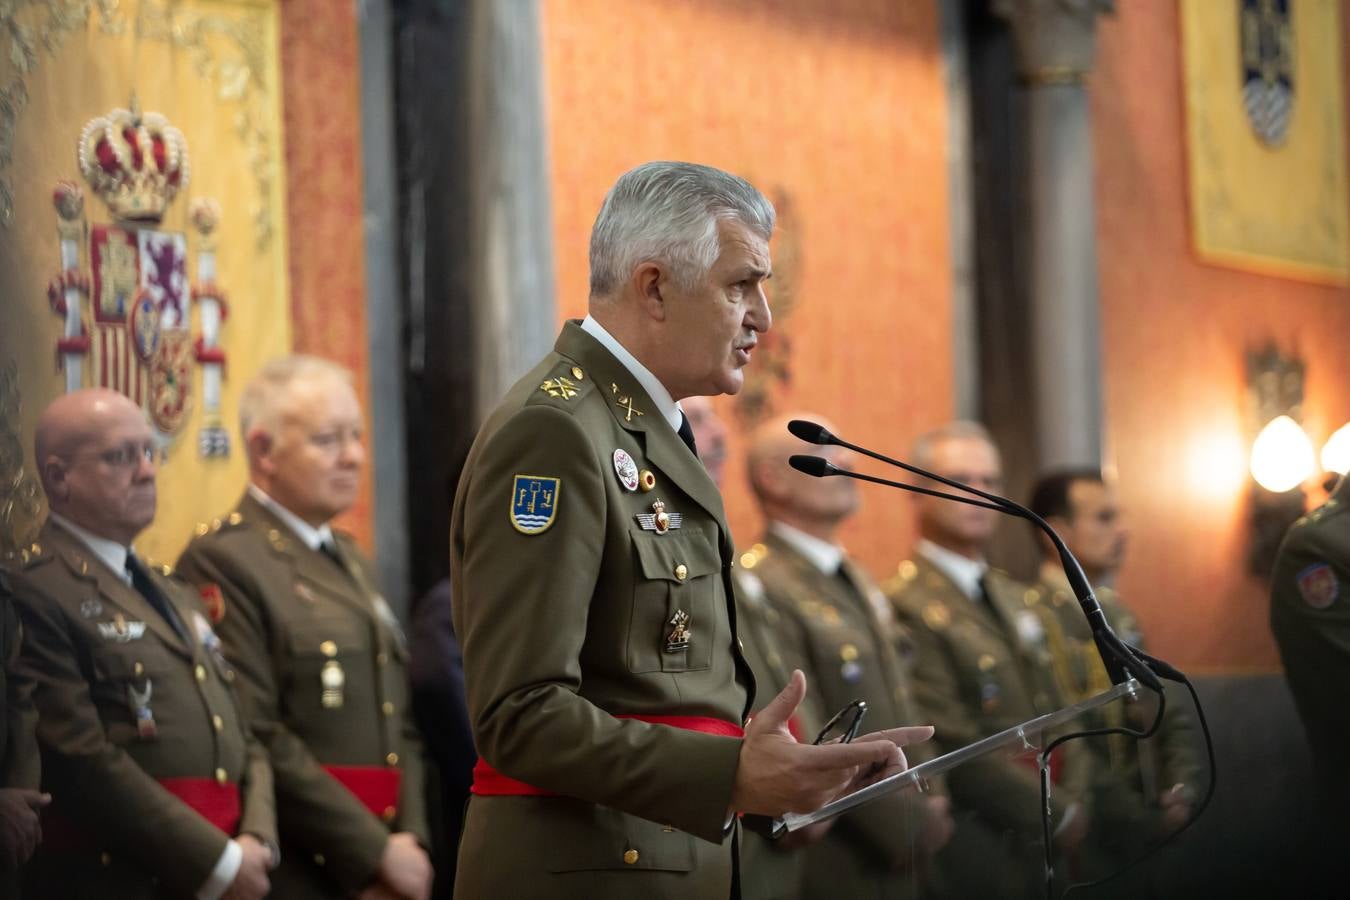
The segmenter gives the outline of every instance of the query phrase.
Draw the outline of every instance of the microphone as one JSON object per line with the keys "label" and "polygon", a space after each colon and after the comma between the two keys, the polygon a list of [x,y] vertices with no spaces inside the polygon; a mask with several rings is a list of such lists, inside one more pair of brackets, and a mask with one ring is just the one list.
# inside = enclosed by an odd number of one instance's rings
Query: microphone
{"label": "microphone", "polygon": [[838,467],[819,457],[796,455],[788,460],[792,467],[814,477],[842,476],[990,509],[1030,521],[1045,533],[1055,547],[1070,585],[1088,620],[1095,644],[1113,684],[1124,683],[1127,673],[1160,694],[1163,686],[1149,663],[1155,662],[1124,644],[1111,628],[1079,563],[1052,527],[1033,511],[1007,498],[987,492],[843,440],[817,423],[797,419],[789,422],[788,431],[800,440],[819,445],[837,445],[975,496],[985,501],[859,474]]}

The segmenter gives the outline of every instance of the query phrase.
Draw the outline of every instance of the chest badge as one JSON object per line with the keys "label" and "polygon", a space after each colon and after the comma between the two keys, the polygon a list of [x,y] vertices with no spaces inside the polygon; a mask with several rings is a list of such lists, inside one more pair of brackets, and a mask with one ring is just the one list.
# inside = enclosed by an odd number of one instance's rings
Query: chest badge
{"label": "chest badge", "polygon": [[688,627],[691,620],[689,613],[678,608],[668,623],[672,629],[666,639],[664,650],[667,653],[675,653],[683,651],[689,647],[693,631]]}
{"label": "chest badge", "polygon": [[663,500],[657,500],[652,505],[653,513],[642,513],[636,514],[636,519],[643,530],[654,531],[658,534],[664,534],[673,529],[679,529],[682,525],[682,514],[672,512],[667,514]]}
{"label": "chest badge", "polygon": [[345,673],[337,658],[337,645],[332,641],[324,641],[321,645],[321,651],[327,658],[320,672],[321,692],[321,706],[325,709],[338,709],[344,706]]}
{"label": "chest badge", "polygon": [[125,643],[142,638],[146,628],[146,623],[142,621],[127,621],[121,613],[117,613],[112,622],[101,622],[97,624],[100,635],[103,639],[119,643]]}
{"label": "chest badge", "polygon": [[613,462],[616,474],[622,487],[629,492],[636,491],[639,485],[639,472],[633,459],[623,448],[617,448],[613,454]]}

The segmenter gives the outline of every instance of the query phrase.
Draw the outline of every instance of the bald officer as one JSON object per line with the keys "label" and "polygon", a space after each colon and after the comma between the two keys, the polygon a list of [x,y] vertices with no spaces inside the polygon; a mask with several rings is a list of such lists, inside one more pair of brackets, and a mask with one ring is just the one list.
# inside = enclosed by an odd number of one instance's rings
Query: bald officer
{"label": "bald officer", "polygon": [[683,163],[649,163],[622,175],[605,200],[592,232],[590,316],[566,324],[552,352],[511,389],[480,431],[465,468],[452,517],[451,548],[456,630],[462,639],[469,708],[480,757],[460,850],[456,897],[725,898],[732,894],[736,812],[769,815],[818,807],[878,767],[898,767],[907,732],[829,748],[797,744],[785,724],[807,687],[798,673],[742,734],[755,689],[739,651],[729,576],[733,552],[719,493],[698,459],[677,401],[684,397],[736,392],[759,334],[771,324],[765,295],[774,209],[747,181],[716,169]]}
{"label": "bald officer", "polygon": [[426,900],[430,890],[421,742],[412,723],[405,670],[406,646],[403,630],[377,589],[373,570],[351,539],[328,524],[354,502],[364,460],[362,412],[347,371],[315,357],[295,356],[269,362],[246,387],[240,401],[241,430],[249,461],[249,485],[234,511],[200,532],[180,559],[180,572],[196,584],[212,609],[229,658],[236,666],[256,730],[271,756],[276,774],[283,861],[274,878],[277,895],[299,900],[348,896],[364,891]]}
{"label": "bald officer", "polygon": [[[916,643],[914,684],[921,711],[935,722],[940,750],[948,752],[1063,706],[1051,672],[1046,633],[1038,614],[1025,606],[1028,588],[988,565],[983,553],[997,523],[995,511],[919,495],[915,500],[920,538],[913,556],[899,565],[897,575],[884,585],[899,620],[908,628]],[[1020,758],[989,757],[962,764],[948,775],[958,829],[938,863],[952,896],[1041,896],[1044,891],[1041,872],[1042,839],[1040,785],[1033,756]],[[918,466],[987,491],[998,492],[1002,485],[1001,457],[985,430],[976,423],[954,422],[919,437],[912,456]],[[1074,852],[1087,830],[1085,755],[1072,743],[1059,750],[1051,802],[1055,847],[1062,853]]]}
{"label": "bald officer", "polygon": [[155,517],[157,440],[141,409],[118,393],[95,388],[68,394],[50,404],[37,425],[36,458],[51,514],[25,564],[10,577],[26,635],[19,668],[35,683],[44,784],[54,798],[41,848],[25,874],[25,896],[69,900],[175,898],[250,900],[267,895],[276,842],[271,770],[235,703],[231,672],[195,592],[137,556],[130,544]]}
{"label": "bald officer", "polygon": [[[868,725],[890,727],[920,720],[912,698],[909,672],[893,643],[904,640],[886,597],[839,542],[839,529],[858,509],[856,482],[845,478],[814,478],[793,470],[786,461],[793,453],[820,455],[841,469],[851,470],[856,456],[846,448],[809,446],[786,431],[792,417],[825,422],[813,414],[773,419],[756,429],[746,458],[751,487],[766,522],[766,535],[742,559],[745,580],[754,584],[773,609],[774,639],[780,653],[794,655],[818,692],[825,709],[832,713],[856,700],[866,701]],[[930,859],[953,833],[948,798],[940,792],[921,795],[909,791],[892,794],[845,815],[819,844],[806,850],[804,897],[898,898],[916,895],[924,885]],[[929,758],[919,747],[910,763]]]}

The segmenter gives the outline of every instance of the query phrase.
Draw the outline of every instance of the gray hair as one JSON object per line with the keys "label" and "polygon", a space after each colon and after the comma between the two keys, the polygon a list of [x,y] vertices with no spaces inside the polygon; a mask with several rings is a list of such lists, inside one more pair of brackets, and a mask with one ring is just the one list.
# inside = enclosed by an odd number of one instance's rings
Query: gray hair
{"label": "gray hair", "polygon": [[590,295],[595,298],[612,294],[641,262],[654,261],[668,265],[676,282],[686,289],[695,288],[716,261],[720,248],[717,225],[723,218],[738,221],[767,241],[772,237],[776,216],[773,204],[745,179],[712,167],[680,162],[648,162],[623,174],[607,194],[593,226],[590,243]]}
{"label": "gray hair", "polygon": [[911,453],[911,462],[921,468],[932,469],[934,464],[934,447],[944,441],[958,439],[970,439],[984,441],[998,453],[998,449],[989,432],[982,424],[967,420],[956,420],[940,426],[922,434],[915,440]]}
{"label": "gray hair", "polygon": [[345,368],[329,360],[309,355],[295,354],[274,359],[266,363],[244,387],[239,402],[239,417],[241,438],[246,442],[251,428],[260,427],[273,431],[277,429],[284,402],[295,384],[326,379],[335,380],[350,386],[353,382],[351,373]]}

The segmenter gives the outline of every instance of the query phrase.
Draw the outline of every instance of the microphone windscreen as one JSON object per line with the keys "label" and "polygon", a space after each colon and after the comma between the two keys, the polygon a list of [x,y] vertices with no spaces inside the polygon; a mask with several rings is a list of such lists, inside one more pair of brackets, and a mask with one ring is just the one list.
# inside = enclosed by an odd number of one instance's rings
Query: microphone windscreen
{"label": "microphone windscreen", "polygon": [[794,419],[789,422],[787,427],[790,433],[799,439],[809,443],[820,444],[828,444],[834,436],[822,426],[806,420]]}
{"label": "microphone windscreen", "polygon": [[833,474],[837,471],[836,467],[822,457],[810,455],[792,455],[788,461],[790,466],[799,471],[815,477],[823,477]]}

